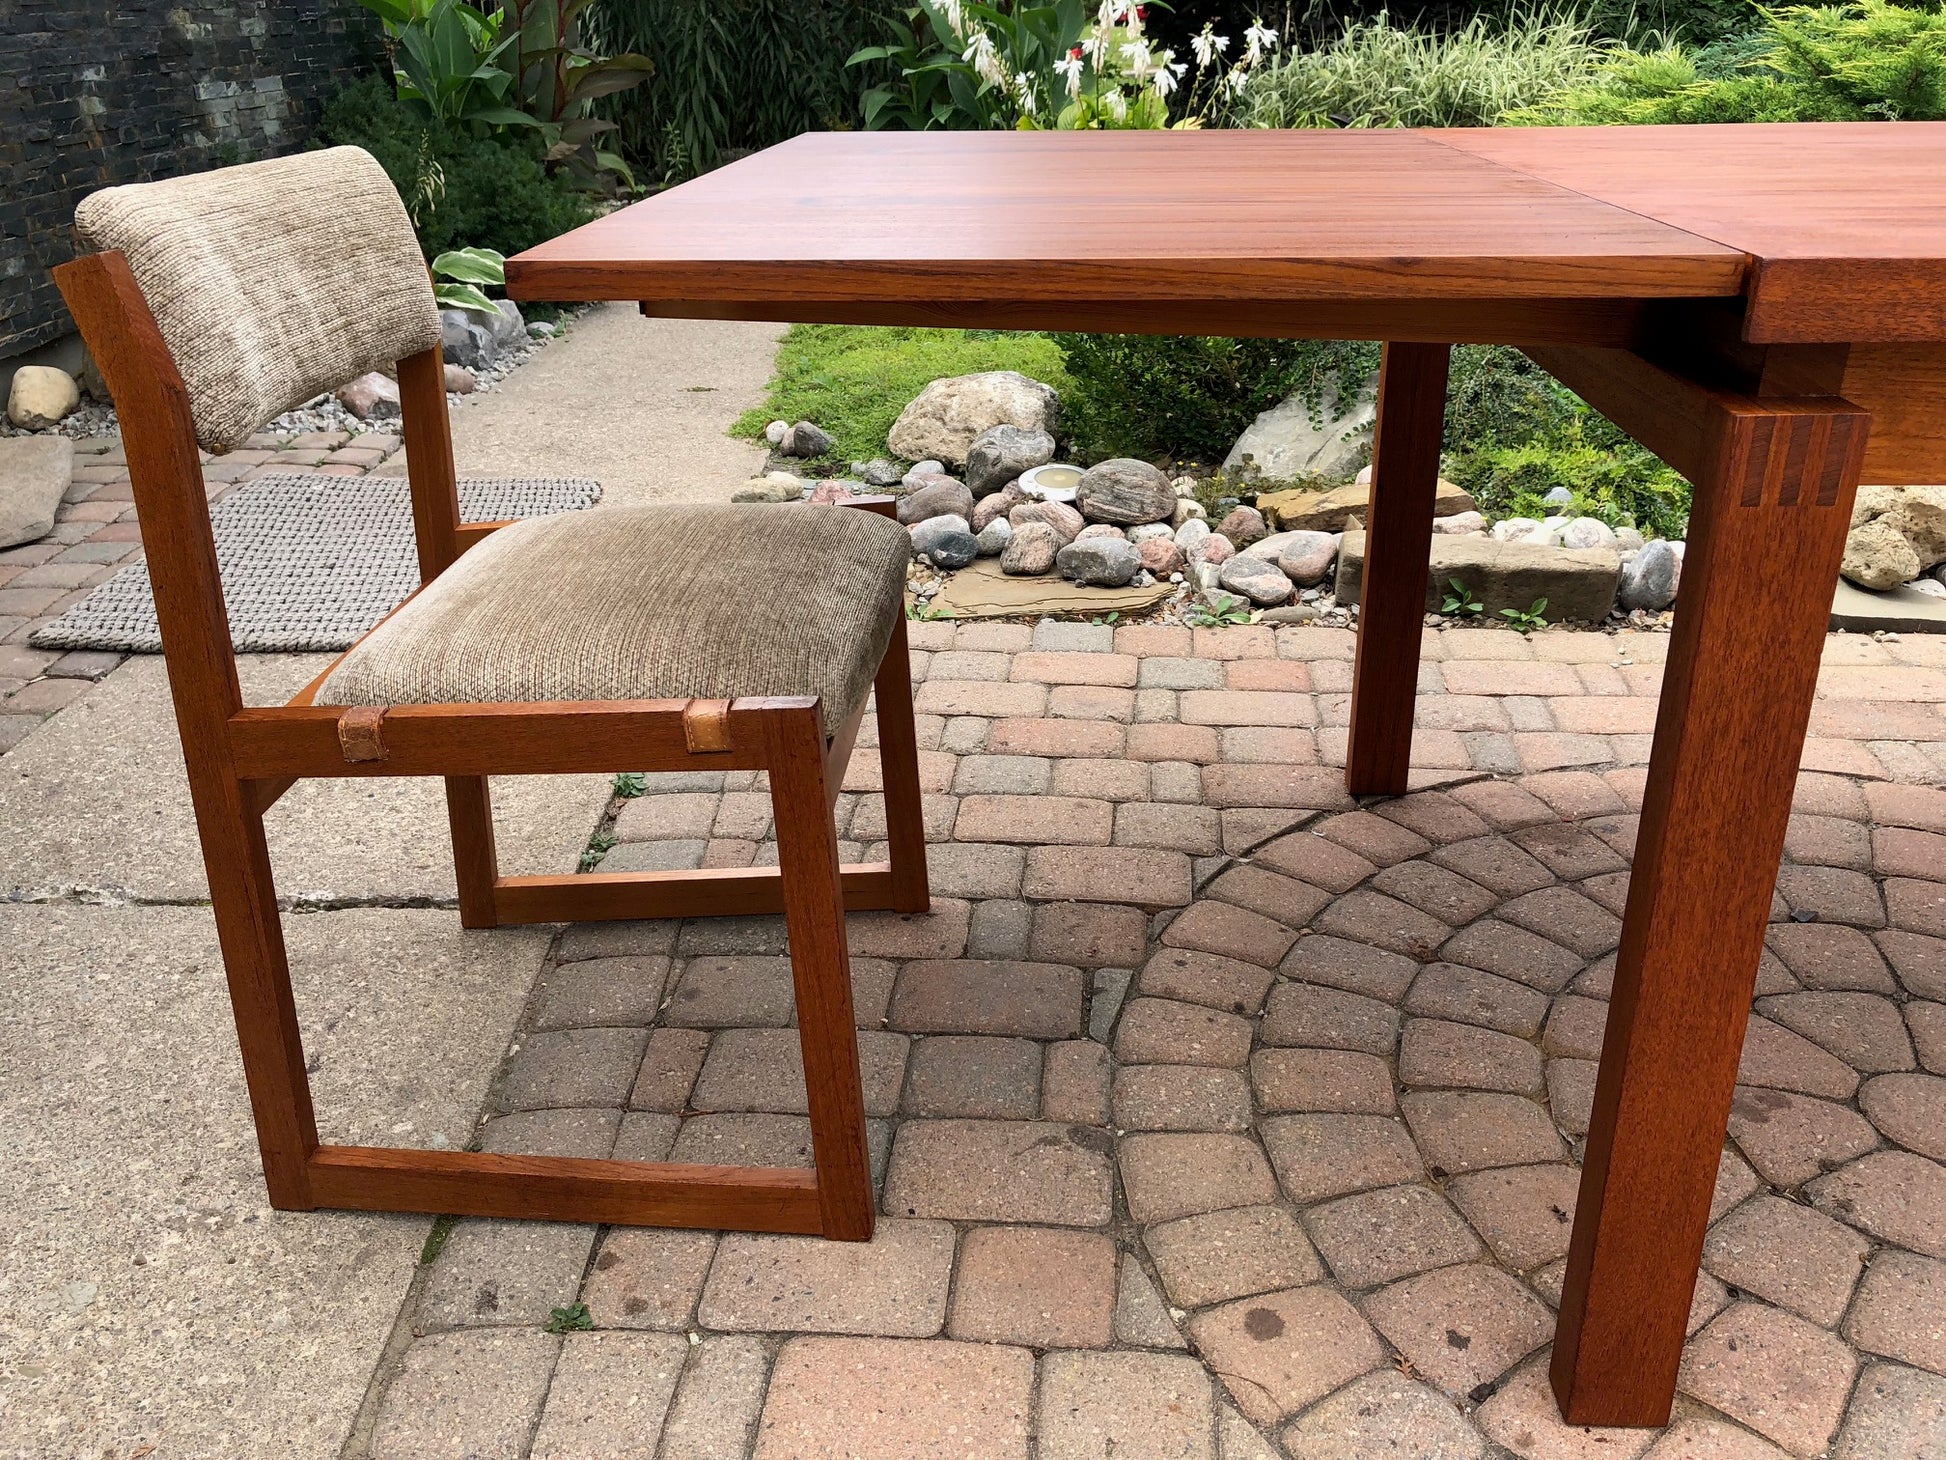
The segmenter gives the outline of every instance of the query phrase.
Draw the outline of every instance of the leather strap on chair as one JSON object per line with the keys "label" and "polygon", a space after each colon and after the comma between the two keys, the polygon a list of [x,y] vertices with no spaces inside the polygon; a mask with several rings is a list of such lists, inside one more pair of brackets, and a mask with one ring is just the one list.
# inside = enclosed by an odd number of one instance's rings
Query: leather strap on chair
{"label": "leather strap on chair", "polygon": [[382,732],[382,719],[386,709],[376,706],[359,706],[346,709],[337,720],[337,732],[344,759],[349,763],[381,761],[387,757]]}
{"label": "leather strap on chair", "polygon": [[731,700],[699,700],[688,701],[683,710],[683,727],[687,749],[691,754],[728,751],[731,747],[729,716]]}

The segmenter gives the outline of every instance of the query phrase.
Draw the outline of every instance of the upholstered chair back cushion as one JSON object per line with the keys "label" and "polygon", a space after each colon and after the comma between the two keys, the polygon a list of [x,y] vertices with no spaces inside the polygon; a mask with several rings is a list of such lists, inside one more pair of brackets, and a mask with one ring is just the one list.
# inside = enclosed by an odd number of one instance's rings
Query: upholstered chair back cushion
{"label": "upholstered chair back cushion", "polygon": [[92,249],[125,253],[188,389],[197,436],[203,448],[218,453],[235,447],[267,421],[317,395],[440,341],[440,324],[423,256],[397,192],[377,162],[361,148],[337,147],[151,183],[106,188],[86,198],[76,211],[77,230]]}

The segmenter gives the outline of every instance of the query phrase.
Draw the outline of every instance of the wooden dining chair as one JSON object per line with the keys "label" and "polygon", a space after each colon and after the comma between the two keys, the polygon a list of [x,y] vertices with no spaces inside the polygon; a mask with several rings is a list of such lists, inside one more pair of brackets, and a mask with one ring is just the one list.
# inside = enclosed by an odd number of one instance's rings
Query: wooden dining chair
{"label": "wooden dining chair", "polygon": [[[77,209],[77,231],[94,252],[55,271],[65,298],[110,387],[120,419],[269,1195],[278,1209],[340,1208],[871,1236],[874,1215],[844,918],[847,908],[921,912],[929,906],[903,599],[910,538],[885,512],[729,504],[610,507],[512,523],[460,522],[435,302],[409,220],[387,176],[364,151],[338,148],[93,194]],[[444,777],[463,926],[773,913],[786,917],[815,1162],[811,1171],[325,1145],[317,1133],[264,830],[264,814],[297,778]],[[247,709],[242,701],[197,449],[231,450],[271,418],[350,378],[397,362],[421,588],[285,706]],[[487,776],[621,770],[765,771],[774,805],[779,866],[747,869],[504,877],[497,868]],[[888,862],[840,867],[832,810],[873,689],[886,804]]]}

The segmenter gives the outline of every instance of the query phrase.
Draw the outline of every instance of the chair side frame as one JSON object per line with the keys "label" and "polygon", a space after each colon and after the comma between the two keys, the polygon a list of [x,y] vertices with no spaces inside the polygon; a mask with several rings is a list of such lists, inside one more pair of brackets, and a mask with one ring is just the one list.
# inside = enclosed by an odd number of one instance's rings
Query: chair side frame
{"label": "chair side frame", "polygon": [[[114,251],[77,258],[54,276],[116,400],[270,1202],[283,1211],[331,1208],[808,1233],[855,1241],[872,1235],[873,1203],[844,922],[845,910],[923,911],[930,907],[905,622],[899,617],[874,682],[890,860],[840,868],[832,812],[864,710],[827,740],[815,697],[403,706],[365,713],[356,753],[346,736],[348,712],[311,703],[319,679],[285,706],[254,708],[242,704],[187,390],[126,257]],[[790,942],[815,1163],[810,1171],[331,1145],[319,1139],[262,818],[296,778],[437,775],[445,780],[462,926],[783,912]],[[502,877],[495,853],[488,776],[617,770],[763,769],[769,776],[779,843],[778,868]],[[423,587],[503,523],[461,524],[440,347],[398,361],[415,535]],[[889,500],[859,504],[889,513]]]}

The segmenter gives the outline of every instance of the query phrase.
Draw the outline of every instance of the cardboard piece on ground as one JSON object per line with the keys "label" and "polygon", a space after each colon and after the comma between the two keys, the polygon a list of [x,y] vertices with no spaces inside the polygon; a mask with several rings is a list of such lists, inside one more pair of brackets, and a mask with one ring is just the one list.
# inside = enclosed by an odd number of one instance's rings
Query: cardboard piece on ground
{"label": "cardboard piece on ground", "polygon": [[1866,591],[1842,579],[1837,584],[1830,627],[1855,632],[1891,631],[1896,632],[1946,633],[1946,599],[1923,594],[1907,585],[1884,591]]}
{"label": "cardboard piece on ground", "polygon": [[930,603],[936,616],[946,618],[986,618],[1052,614],[1138,613],[1164,603],[1178,586],[1164,581],[1145,588],[1080,587],[1054,575],[1031,577],[1005,575],[996,558],[986,558],[956,572]]}

